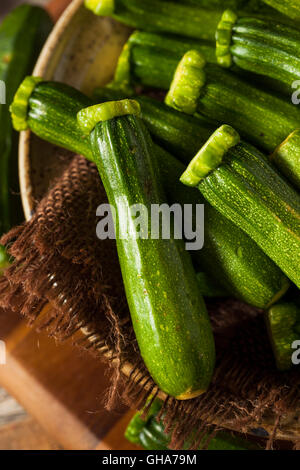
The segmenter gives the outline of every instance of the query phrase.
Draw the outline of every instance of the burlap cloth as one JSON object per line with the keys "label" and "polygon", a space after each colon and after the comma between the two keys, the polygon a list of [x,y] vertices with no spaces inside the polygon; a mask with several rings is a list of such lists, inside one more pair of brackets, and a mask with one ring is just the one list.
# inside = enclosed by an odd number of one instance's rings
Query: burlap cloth
{"label": "burlap cloth", "polygon": [[[110,410],[120,398],[135,408],[142,407],[149,396],[155,397],[158,391],[147,371],[140,356],[129,316],[114,240],[99,241],[96,236],[96,207],[107,199],[95,166],[80,156],[75,156],[61,177],[55,182],[45,198],[38,204],[36,212],[30,221],[13,230],[2,238],[1,243],[8,245],[15,262],[0,280],[0,306],[21,312],[34,324],[44,307],[50,302],[52,307],[42,325],[52,335],[61,340],[74,336],[79,329],[85,328],[85,334],[79,342],[81,347],[86,348],[99,355],[99,359],[107,360],[113,368],[111,389],[109,391],[106,405]],[[261,312],[235,300],[209,301],[208,306],[215,334],[217,351],[217,365],[213,381],[207,393],[198,398],[183,403],[169,397],[165,400],[163,410],[167,430],[173,430],[172,448],[180,448],[185,437],[194,429],[199,430],[193,446],[201,439],[204,432],[210,431],[211,437],[222,425],[246,432],[266,421],[274,422],[267,441],[267,447],[271,447],[277,431],[287,418],[295,415],[294,411],[300,397],[300,381],[299,372],[295,370],[287,374],[277,373]],[[127,361],[133,366],[129,378],[121,372],[122,365]]]}

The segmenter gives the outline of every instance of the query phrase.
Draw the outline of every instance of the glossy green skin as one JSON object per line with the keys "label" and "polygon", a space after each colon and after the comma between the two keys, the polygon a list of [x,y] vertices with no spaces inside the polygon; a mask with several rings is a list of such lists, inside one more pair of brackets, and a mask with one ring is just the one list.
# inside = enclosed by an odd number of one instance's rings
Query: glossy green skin
{"label": "glossy green skin", "polygon": [[[236,75],[213,64],[207,64],[205,69],[207,80],[204,86],[199,100],[198,113],[215,122],[216,125],[224,122],[231,125],[246,139],[269,153],[274,152],[275,148],[283,142],[291,132],[300,127],[300,113],[298,108],[284,99],[257,88]],[[133,78],[144,85],[168,90],[178,63],[175,59],[158,50],[151,50],[141,47],[132,48],[131,59]]]}
{"label": "glossy green skin", "polygon": [[[203,249],[193,253],[201,268],[207,272],[229,292],[236,297],[260,308],[266,308],[278,293],[288,286],[286,278],[280,270],[246,234],[214,209],[211,205],[206,204],[205,213],[205,244]],[[68,86],[51,82],[45,82],[37,85],[29,103],[29,127],[40,137],[57,145],[82,154],[87,158],[93,159],[89,139],[82,139],[74,113],[90,100],[79,92]],[[142,116],[148,128],[157,141],[171,151],[177,150],[178,157],[186,164],[191,159],[210,136],[213,128],[199,119],[184,115],[148,97],[137,97],[142,109]],[[171,201],[189,204],[205,203],[205,201],[196,189],[187,188],[178,180],[186,167],[168,153],[157,147],[159,167],[163,184]]]}
{"label": "glossy green skin", "polygon": [[[210,8],[205,5],[188,5],[177,1],[159,0],[115,0],[115,11],[113,17],[123,23],[132,27],[143,30],[153,32],[161,32],[181,35],[197,39],[206,39],[214,41],[218,23],[224,10],[222,7],[215,9]],[[275,18],[282,17],[277,12],[267,9],[267,14]],[[259,8],[255,14],[257,16],[264,16],[266,13],[266,9]],[[245,12],[250,9],[252,11],[257,9],[248,8],[245,4]]]}
{"label": "glossy green skin", "polygon": [[[161,408],[161,402],[155,400],[151,406],[146,418],[146,419],[141,418],[142,413],[138,412],[131,420],[125,432],[125,437],[131,442],[139,445],[146,450],[168,450],[171,438],[170,435],[165,433],[162,421],[156,421]],[[229,433],[219,432],[209,443],[207,449],[210,450],[261,450],[258,446],[249,442],[245,439],[233,435]],[[202,450],[209,435],[205,434],[200,445],[197,450]],[[193,436],[184,443],[183,449],[188,449],[192,443]]]}
{"label": "glossy green skin", "polygon": [[[186,251],[182,240],[146,239],[129,237],[125,239],[119,238],[119,220],[117,216],[115,227],[117,238],[117,248],[128,302],[134,329],[142,357],[153,379],[163,391],[178,398],[189,398],[206,390],[210,382],[214,367],[215,356],[213,335],[205,305],[199,291],[195,274],[189,255]],[[162,204],[165,200],[153,157],[154,149],[148,133],[141,119],[134,116],[126,116],[99,123],[91,134],[91,143],[94,157],[111,206],[117,207],[118,198],[122,198],[127,208],[135,204],[144,204],[150,212],[151,204]]]}
{"label": "glossy green skin", "polygon": [[247,0],[179,0],[181,4],[182,3],[191,4],[197,5],[203,8],[219,8],[223,10],[224,9],[229,8],[234,9],[244,7],[246,3],[247,5]]}
{"label": "glossy green skin", "polygon": [[278,148],[271,157],[271,161],[273,162],[288,179],[288,180],[292,182],[294,186],[300,190],[300,131],[297,130],[289,136]]}
{"label": "glossy green skin", "polygon": [[214,125],[209,123],[205,118],[197,118],[193,116],[186,115],[152,98],[144,96],[135,97],[141,106],[142,117],[155,140],[173,154],[179,157],[184,163],[188,163],[191,157],[195,155],[201,147],[208,139],[215,129]]}
{"label": "glossy green skin", "polygon": [[250,145],[242,143],[232,149],[225,155],[223,163],[199,183],[199,189],[206,199],[220,212],[248,234],[299,288],[300,286],[300,196],[292,187],[288,185],[268,163],[263,155]]}
{"label": "glossy green skin", "polygon": [[185,53],[190,50],[196,50],[204,55],[207,62],[213,63],[217,63],[215,51],[215,44],[213,41],[185,38],[174,35],[168,35],[168,36],[161,34],[142,31],[135,31],[130,37],[128,41],[130,45],[131,49],[142,47],[149,48],[149,50],[158,50],[163,51],[177,60],[180,60]]}
{"label": "glossy green skin", "polygon": [[53,144],[60,146],[76,153],[84,155],[88,160],[93,160],[93,155],[91,150],[89,138],[83,135],[82,131],[78,127],[76,115],[82,109],[95,103],[86,96],[72,87],[58,82],[41,82],[35,88],[29,100],[28,110],[28,126],[39,137]]}
{"label": "glossy green skin", "polygon": [[204,88],[199,103],[198,111],[202,114],[216,120],[216,121],[229,124],[237,130],[241,135],[245,139],[269,153],[272,153],[278,145],[284,141],[289,134],[299,127],[300,123],[300,114],[298,108],[285,100],[257,88],[227,71],[212,65],[208,64],[206,68],[207,78],[207,84]]}
{"label": "glossy green skin", "polygon": [[155,0],[116,0],[114,18],[128,25],[138,29],[155,32],[164,32],[182,35],[198,39],[207,39],[214,40],[215,31],[223,9],[215,10],[182,4],[175,2]]}
{"label": "glossy green skin", "polygon": [[300,5],[298,0],[263,0],[264,2],[265,3],[276,9],[282,13],[294,19],[300,20]]}
{"label": "glossy green skin", "polygon": [[291,360],[293,351],[291,347],[292,343],[300,338],[300,307],[294,303],[278,303],[270,308],[265,314],[265,318],[270,339],[276,361],[277,368],[282,371],[289,370],[292,366],[292,362]]}
{"label": "glossy green skin", "polygon": [[13,132],[9,108],[16,91],[26,74],[30,73],[44,42],[52,27],[52,23],[46,12],[38,7],[27,5],[21,5],[5,17],[0,27],[0,79],[6,83],[6,104],[0,104],[0,126],[1,130],[0,143],[0,172],[1,176],[0,193],[0,234],[7,231],[22,219],[22,211],[20,198],[16,196],[19,192],[18,183],[18,151],[17,146],[18,136]]}
{"label": "glossy green skin", "polygon": [[163,183],[169,200],[173,203],[178,201],[182,204],[196,204],[205,203],[205,220],[204,233],[205,241],[204,246],[201,250],[192,252],[193,257],[204,270],[229,293],[235,297],[259,308],[265,309],[281,297],[289,287],[289,283],[286,277],[278,267],[257,245],[250,237],[218,211],[201,197],[199,199],[199,192],[194,188],[188,188],[181,184],[179,179],[183,172],[185,167],[168,153],[158,148],[158,159]]}
{"label": "glossy green skin", "polygon": [[300,79],[300,60],[299,56],[300,40],[300,33],[297,29],[270,21],[266,21],[253,18],[240,18],[233,28],[231,45],[230,49],[234,63],[238,66],[246,70],[259,74],[267,76],[285,83],[292,90],[292,86],[293,82]]}

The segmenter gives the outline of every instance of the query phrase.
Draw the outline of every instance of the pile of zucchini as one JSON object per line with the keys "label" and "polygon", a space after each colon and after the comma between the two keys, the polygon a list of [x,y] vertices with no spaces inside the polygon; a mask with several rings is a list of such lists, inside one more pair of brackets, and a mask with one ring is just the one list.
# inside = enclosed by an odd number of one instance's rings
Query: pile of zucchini
{"label": "pile of zucchini", "polygon": [[[116,210],[114,221],[118,253],[132,322],[142,357],[155,383],[166,393],[180,400],[193,399],[207,390],[213,376],[215,361],[214,337],[203,297],[234,297],[265,312],[267,326],[278,369],[285,370],[293,367],[291,342],[299,333],[300,315],[297,300],[300,284],[300,112],[285,92],[300,75],[299,38],[300,31],[294,21],[259,1],[233,0],[182,0],[175,3],[168,0],[86,0],[85,5],[97,15],[111,16],[139,30],[133,32],[123,50],[112,82],[89,97],[65,84],[45,81],[37,77],[27,77],[18,89],[11,107],[12,121],[17,132],[29,129],[45,140],[83,155],[96,164],[110,203]],[[205,204],[205,241],[202,250],[187,252],[183,241],[174,236],[150,238],[150,224],[143,227],[143,238],[136,238],[134,218],[130,219],[128,236],[122,236],[122,215],[134,205],[143,203],[150,215],[152,204]],[[290,285],[296,292],[296,297],[290,298]],[[292,9],[293,0],[281,1]],[[159,91],[153,99],[153,88]],[[166,98],[161,100],[163,90]]]}

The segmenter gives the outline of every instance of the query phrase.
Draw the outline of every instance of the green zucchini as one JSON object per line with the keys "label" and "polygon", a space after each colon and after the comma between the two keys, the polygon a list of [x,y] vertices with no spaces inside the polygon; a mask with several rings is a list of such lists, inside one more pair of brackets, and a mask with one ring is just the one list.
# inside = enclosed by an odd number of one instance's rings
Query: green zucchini
{"label": "green zucchini", "polygon": [[206,199],[219,211],[248,234],[299,288],[300,284],[300,196],[292,187],[287,184],[269,164],[264,156],[252,146],[243,142],[239,143],[240,138],[236,131],[228,125],[224,125],[215,132],[190,163],[180,180],[185,184],[192,186],[197,186]]}
{"label": "green zucchini", "polygon": [[[139,29],[151,32],[158,32],[176,34],[197,39],[207,39],[213,41],[215,38],[215,32],[224,8],[224,6],[214,10],[213,5],[208,7],[206,1],[204,5],[191,5],[176,1],[162,0],[85,0],[85,6],[99,16],[110,16],[129,26]],[[284,22],[284,16],[274,10],[263,7],[257,8],[256,3],[252,7],[249,1],[249,5],[245,5],[245,13],[250,10],[256,17],[264,17],[267,15],[274,19],[279,19]]]}
{"label": "green zucchini", "polygon": [[219,66],[229,67],[234,64],[243,69],[275,79],[284,83],[292,92],[292,86],[295,81],[300,79],[300,60],[299,56],[300,38],[300,30],[268,20],[263,20],[249,17],[243,18],[239,18],[231,10],[227,10],[223,15],[218,27],[216,35],[217,45],[217,54]]}
{"label": "green zucchini", "polygon": [[[215,357],[214,342],[210,323],[204,302],[198,288],[196,276],[189,255],[185,250],[183,240],[163,239],[160,234],[156,239],[150,233],[150,223],[144,220],[142,237],[135,237],[135,217],[130,211],[132,206],[144,204],[150,219],[152,205],[165,203],[165,199],[153,156],[155,151],[148,132],[141,119],[137,116],[139,109],[138,103],[130,99],[117,102],[109,102],[83,109],[78,114],[78,121],[83,131],[90,134],[91,145],[95,162],[97,166],[110,203],[118,213],[114,220],[118,253],[128,302],[134,329],[140,350],[145,363],[154,380],[163,391],[181,400],[191,399],[206,391],[208,387],[213,373]],[[128,214],[129,226],[133,233],[128,232],[125,238],[120,230],[123,214]]]}
{"label": "green zucchini", "polygon": [[153,32],[164,32],[182,35],[198,39],[207,39],[214,40],[215,32],[218,22],[222,13],[222,9],[215,10],[191,5],[187,5],[177,2],[154,0],[85,0],[85,6],[90,9],[96,14],[102,16],[111,16],[123,23],[135,28]]}
{"label": "green zucchini", "polygon": [[[211,204],[205,203],[204,247],[200,250],[191,252],[194,259],[198,264],[215,282],[220,284],[223,289],[235,297],[257,307],[264,309],[279,300],[287,290],[289,286],[289,282],[280,270],[257,245],[254,241],[233,223],[215,209]],[[168,199],[172,204],[178,202],[182,205],[187,204],[195,205],[206,202],[195,189],[189,191],[178,181],[184,169],[184,165],[157,146],[157,151],[160,173]]]}
{"label": "green zucchini", "polygon": [[[266,308],[282,296],[289,286],[287,279],[279,269],[246,234],[214,209],[210,204],[205,205],[205,244],[203,249],[192,253],[201,270],[205,270],[210,277],[232,295],[252,305],[262,308]],[[69,86],[53,82],[42,82],[37,84],[28,99],[27,118],[25,122],[39,137],[53,142],[57,145],[82,154],[91,160],[93,159],[89,141],[83,138],[73,114],[74,110],[80,110],[83,103],[89,99]],[[201,120],[178,112],[155,100],[141,95],[137,99],[141,106],[143,119],[156,140],[172,152],[177,150],[177,155],[186,164],[213,132],[213,127]],[[185,166],[161,148],[156,147],[160,172],[170,203],[193,204],[205,203],[197,189],[193,191],[186,188],[178,181]],[[104,89],[101,94],[101,98],[111,98],[111,90]]]}
{"label": "green zucchini", "polygon": [[[154,400],[146,416],[143,416],[144,412],[137,412],[128,425],[125,432],[125,436],[129,441],[142,447],[146,450],[168,450],[170,444],[171,438],[170,434],[165,433],[162,417],[159,421],[158,416],[162,407],[162,403],[158,400]],[[219,431],[209,442],[206,450],[262,450],[259,446],[240,437],[229,433]],[[197,432],[195,431],[189,439],[184,444],[182,450],[189,449]],[[197,450],[202,450],[209,438],[209,434],[205,434],[202,438],[199,446]]]}
{"label": "green zucchini", "polygon": [[[165,100],[167,104],[181,111],[189,112],[196,109],[203,114],[220,121],[226,122],[236,127],[247,140],[258,145],[264,150],[275,153],[270,159],[292,183],[299,185],[300,175],[298,140],[294,131],[299,127],[299,109],[279,98],[257,89],[236,78],[220,74],[216,67],[207,65],[204,70],[200,70],[203,63],[203,56],[196,51],[189,51],[184,55],[177,68],[169,91]],[[282,136],[286,131],[286,137],[283,144]],[[193,56],[193,63],[189,60],[191,52]],[[278,142],[277,147],[273,145]],[[189,107],[185,104],[189,102]]]}
{"label": "green zucchini", "polygon": [[300,20],[300,4],[298,0],[262,0],[263,2],[277,10],[287,16],[296,20]]}
{"label": "green zucchini", "polygon": [[288,370],[293,366],[292,357],[294,351],[292,348],[294,341],[300,341],[300,306],[294,303],[278,303],[270,308],[265,314],[265,318],[270,339],[276,362],[277,368],[283,371]]}
{"label": "green zucchini", "polygon": [[[203,54],[208,63],[217,64],[217,59],[215,51],[215,42],[202,40],[195,40],[172,35],[166,35],[141,31],[135,31],[129,38],[120,57],[114,80],[107,89],[122,92],[121,96],[116,93],[115,98],[119,98],[127,97],[134,93],[135,76],[138,85],[140,81],[140,76],[146,79],[146,85],[155,87],[168,89],[171,81],[176,70],[177,65],[183,54],[189,50],[196,50]],[[277,81],[266,77],[262,83],[261,76],[247,73],[246,78],[254,82],[258,82],[267,89],[271,89],[286,94],[290,97],[291,90]],[[245,75],[245,71],[237,67],[233,67],[234,72],[243,78]],[[101,88],[95,92],[101,93]],[[163,55],[163,61],[160,60]]]}
{"label": "green zucchini", "polygon": [[[134,84],[131,79],[134,79],[134,67],[149,70],[152,66],[152,60],[159,62],[161,54],[163,57],[163,63],[162,65],[165,70],[171,70],[169,77],[169,82],[176,69],[178,62],[186,51],[193,49],[203,54],[207,61],[216,64],[217,60],[215,52],[215,46],[212,41],[196,40],[174,36],[165,36],[161,34],[145,32],[146,31],[136,31],[131,34],[119,58],[113,81],[106,88],[121,91],[126,95],[130,95],[134,94]],[[156,82],[160,84],[160,71],[152,69],[150,86],[156,86]],[[168,87],[168,81],[165,87]]]}
{"label": "green zucchini", "polygon": [[0,143],[0,173],[1,177],[0,192],[0,235],[7,231],[22,218],[22,211],[19,193],[17,177],[18,173],[17,154],[17,138],[13,131],[8,108],[18,87],[26,75],[31,71],[44,42],[52,27],[52,23],[47,13],[39,7],[28,5],[21,5],[6,16],[0,27],[0,80],[6,85],[6,103],[0,105],[0,126],[1,130]]}
{"label": "green zucchini", "polygon": [[286,175],[289,181],[291,181],[296,188],[300,189],[300,131],[298,128],[288,136],[285,141],[278,146],[273,153],[270,158],[271,162],[277,167],[278,167],[282,174]]}
{"label": "green zucchini", "polygon": [[[226,122],[236,128],[245,139],[271,153],[296,129],[300,127],[300,113],[296,106],[279,97],[257,88],[236,75],[213,64],[207,63],[204,69],[206,80],[201,90],[201,94],[198,103],[197,112],[216,123]],[[127,83],[131,76],[132,84],[137,82],[143,85],[168,90],[171,84],[179,62],[167,52],[154,48],[150,50],[142,47],[128,47],[130,52],[128,59],[129,65],[123,64],[123,76]],[[130,75],[129,79],[126,73]]]}
{"label": "green zucchini", "polygon": [[[89,160],[93,160],[89,139],[82,133],[77,124],[76,114],[83,108],[92,105],[93,101],[83,94],[72,87],[62,83],[56,82],[43,82],[35,79],[32,87],[31,77],[27,77],[24,81],[19,89],[11,106],[12,119],[16,130],[20,131],[29,128],[38,136],[51,143],[65,148],[83,155]],[[28,102],[25,114],[19,115],[18,109],[22,108],[24,101],[24,95],[28,97]]]}

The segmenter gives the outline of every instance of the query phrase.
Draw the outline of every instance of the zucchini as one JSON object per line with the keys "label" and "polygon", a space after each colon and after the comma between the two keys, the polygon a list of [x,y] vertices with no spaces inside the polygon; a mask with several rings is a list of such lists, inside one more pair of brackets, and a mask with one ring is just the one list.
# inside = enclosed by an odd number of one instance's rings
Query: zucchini
{"label": "zucchini", "polygon": [[[129,441],[142,447],[146,450],[168,450],[170,445],[171,437],[170,433],[165,433],[162,417],[159,421],[158,419],[162,404],[159,400],[154,400],[145,418],[144,411],[136,413],[128,425],[125,432],[125,436]],[[259,446],[240,437],[226,432],[219,432],[210,441],[208,434],[204,434],[197,450],[202,450],[208,439],[209,441],[207,448],[209,450],[262,450]],[[182,450],[189,449],[197,433],[196,429],[184,444]]]}
{"label": "zucchini", "polygon": [[[91,105],[94,102],[86,96],[69,85],[57,82],[42,82],[34,77],[33,88],[32,87],[32,77],[26,77],[19,89],[11,106],[12,119],[16,130],[20,131],[29,128],[38,136],[49,142],[85,156],[88,160],[93,160],[89,139],[82,133],[77,124],[76,114],[83,108]],[[24,101],[24,96],[26,96],[28,102],[25,114],[19,112],[22,108]]]}
{"label": "zucchini", "polygon": [[[85,6],[99,16],[110,16],[127,25],[137,29],[153,32],[176,34],[197,39],[204,39],[214,41],[217,26],[224,9],[224,6],[214,9],[212,5],[208,7],[206,1],[204,5],[191,5],[176,1],[160,0],[85,0]],[[258,8],[255,1],[245,5],[245,13],[251,11],[254,16],[263,17],[267,16],[276,20],[285,21],[285,17],[274,10],[261,6]],[[241,10],[239,14],[243,14]]]}
{"label": "zucchini", "polygon": [[300,339],[300,309],[298,305],[294,303],[278,303],[270,308],[265,314],[265,318],[270,339],[277,367],[279,370],[283,371],[291,369],[292,365],[292,357],[293,351],[292,346],[293,342]]}
{"label": "zucchini", "polygon": [[[205,205],[205,244],[203,249],[192,253],[199,266],[218,284],[232,295],[252,305],[262,308],[266,308],[282,296],[289,286],[287,279],[279,269],[246,234],[214,209],[210,204]],[[82,134],[72,113],[76,110],[80,110],[83,103],[90,99],[68,86],[53,82],[42,82],[37,84],[28,99],[27,118],[25,122],[39,137],[53,142],[57,145],[81,154],[92,160],[92,154],[88,140],[82,138]],[[199,119],[180,113],[149,97],[140,96],[137,99],[141,106],[142,116],[154,138],[170,151],[177,150],[177,155],[186,164],[213,132],[213,127]],[[159,168],[164,186],[171,203],[194,204],[204,203],[204,199],[196,189],[193,191],[186,188],[178,181],[185,167],[168,153],[157,146]],[[111,99],[111,89],[106,89],[101,91],[101,98],[107,98],[106,91]]]}
{"label": "zucchini", "polygon": [[[177,68],[169,91],[166,98],[166,103],[179,110],[188,112],[186,105],[187,100],[193,100],[193,107],[203,114],[220,122],[223,121],[235,126],[249,142],[256,144],[264,150],[270,152],[275,150],[272,160],[291,182],[298,184],[300,177],[299,150],[295,151],[298,140],[294,133],[299,126],[299,110],[294,106],[277,97],[257,89],[234,76],[220,74],[221,68],[208,65],[202,72],[203,57],[196,51],[189,51],[184,55]],[[189,55],[193,52],[193,64],[191,63]],[[202,87],[206,77],[206,84]],[[284,133],[286,137],[282,139]]]}
{"label": "zucchini", "polygon": [[281,24],[254,18],[239,18],[231,10],[227,10],[223,15],[221,20],[218,26],[216,35],[217,45],[216,53],[219,65],[229,67],[234,64],[243,69],[249,71],[272,78],[284,83],[291,90],[294,82],[300,79],[300,60],[299,56],[300,40],[300,33],[297,29]]}
{"label": "zucchini", "polygon": [[[254,241],[233,223],[220,213],[210,204],[205,203],[204,247],[200,250],[192,252],[193,258],[215,282],[220,284],[223,289],[235,297],[257,307],[264,309],[279,300],[289,287],[289,282],[280,270],[257,245]],[[179,179],[184,169],[184,165],[177,161],[168,153],[158,147],[156,148],[161,176],[168,199],[172,203],[180,202],[181,205],[188,204],[195,205],[206,201],[194,190],[187,191],[185,187],[180,183]]]}
{"label": "zucchini", "polygon": [[179,0],[180,3],[187,4],[196,5],[202,8],[206,8],[221,9],[230,8],[235,9],[243,7],[248,3],[248,0]]}
{"label": "zucchini", "polygon": [[[146,31],[136,31],[131,34],[119,58],[113,82],[107,86],[111,89],[120,90],[130,95],[134,93],[132,79],[134,76],[134,67],[148,70],[151,66],[152,60],[159,61],[161,54],[164,59],[162,65],[166,71],[171,71],[169,78],[169,82],[175,70],[178,62],[186,51],[193,49],[203,54],[207,61],[216,64],[217,62],[215,51],[215,46],[212,41],[196,40],[174,36],[165,36],[161,34],[145,32]],[[156,86],[156,79],[160,84],[160,74],[158,70],[153,69],[151,75],[151,86]],[[150,57],[150,63],[147,62]]]}
{"label": "zucchini", "polygon": [[121,22],[132,27],[152,32],[164,32],[181,35],[198,39],[205,39],[214,40],[216,28],[222,13],[222,9],[215,10],[211,8],[204,8],[197,6],[181,4],[177,2],[154,0],[85,0],[85,6],[99,16],[111,16]]}
{"label": "zucchini", "polygon": [[298,128],[288,136],[286,140],[277,147],[273,153],[270,158],[271,162],[277,167],[278,167],[282,174],[286,175],[287,179],[292,182],[294,186],[300,189],[300,131]]}
{"label": "zucchini", "polygon": [[133,233],[125,238],[120,230],[120,219],[116,216],[114,221],[118,253],[128,302],[134,329],[142,357],[153,379],[164,392],[181,400],[191,399],[206,391],[212,378],[215,358],[214,342],[210,322],[203,299],[198,289],[197,280],[189,255],[185,250],[183,240],[164,239],[160,235],[157,239],[150,236],[150,223],[144,226],[143,238],[137,237],[134,229],[136,216],[131,213],[131,206],[143,204],[146,208],[150,219],[152,204],[162,204],[165,200],[153,156],[155,151],[147,130],[142,121],[138,116],[139,104],[131,99],[115,102],[109,102],[83,109],[78,114],[78,121],[84,133],[89,133],[94,160],[97,166],[110,203],[116,210],[119,216],[124,212],[128,214],[129,226]]}
{"label": "zucchini", "polygon": [[[149,86],[168,88],[175,72],[178,62],[185,53],[190,50],[196,50],[202,54],[208,63],[217,64],[217,59],[215,49],[215,42],[202,40],[195,40],[172,35],[166,35],[141,31],[135,31],[129,38],[118,61],[118,65],[113,82],[109,85],[107,89],[122,92],[121,96],[116,93],[115,98],[120,99],[128,96],[134,93],[133,87],[136,75],[138,85],[140,81],[139,77],[145,77]],[[266,77],[263,84],[266,89],[272,89],[286,94],[290,97],[290,87],[288,88],[277,81]],[[243,78],[245,75],[245,71],[235,66],[234,72]],[[252,73],[250,80],[261,83],[261,76]],[[101,94],[101,89],[97,89],[96,93]],[[162,55],[164,60],[160,61]],[[148,74],[151,68],[151,75]],[[249,72],[246,77],[249,79]]]}
{"label": "zucchini", "polygon": [[[271,153],[296,129],[300,127],[300,113],[296,106],[277,96],[257,88],[231,72],[208,62],[204,69],[206,80],[201,90],[201,94],[198,103],[197,112],[217,124],[226,122],[236,128],[245,139],[258,146],[267,152]],[[129,66],[123,63],[124,77],[127,82],[131,79],[131,84],[138,83],[147,86],[168,90],[171,84],[179,62],[168,53],[161,49],[155,48],[151,49],[135,47],[129,48],[130,53],[128,57]],[[130,77],[126,76],[127,72]]]}
{"label": "zucchini", "polygon": [[287,16],[296,20],[300,20],[300,4],[298,0],[262,0],[263,2],[277,10]]}
{"label": "zucchini", "polygon": [[21,5],[6,16],[0,27],[0,80],[6,85],[6,103],[0,105],[0,125],[1,129],[0,144],[0,173],[1,177],[0,192],[0,235],[9,230],[14,224],[19,223],[22,217],[22,211],[19,193],[17,177],[18,173],[17,154],[17,138],[13,131],[8,108],[18,87],[26,75],[30,73],[44,42],[52,27],[52,23],[47,13],[41,8],[29,5]]}
{"label": "zucchini", "polygon": [[142,117],[151,133],[157,142],[167,150],[178,157],[183,163],[187,163],[191,157],[195,155],[199,149],[208,139],[215,129],[215,125],[212,124],[205,118],[186,115],[173,109],[165,104],[147,96],[139,96],[135,98],[141,104],[141,109]]}
{"label": "zucchini", "polygon": [[292,187],[287,184],[269,164],[264,155],[250,145],[243,142],[239,143],[240,138],[236,131],[228,125],[224,125],[215,132],[190,163],[180,180],[185,184],[191,186],[198,186],[199,190],[210,203],[225,216],[247,233],[299,288],[300,284],[300,196]]}

